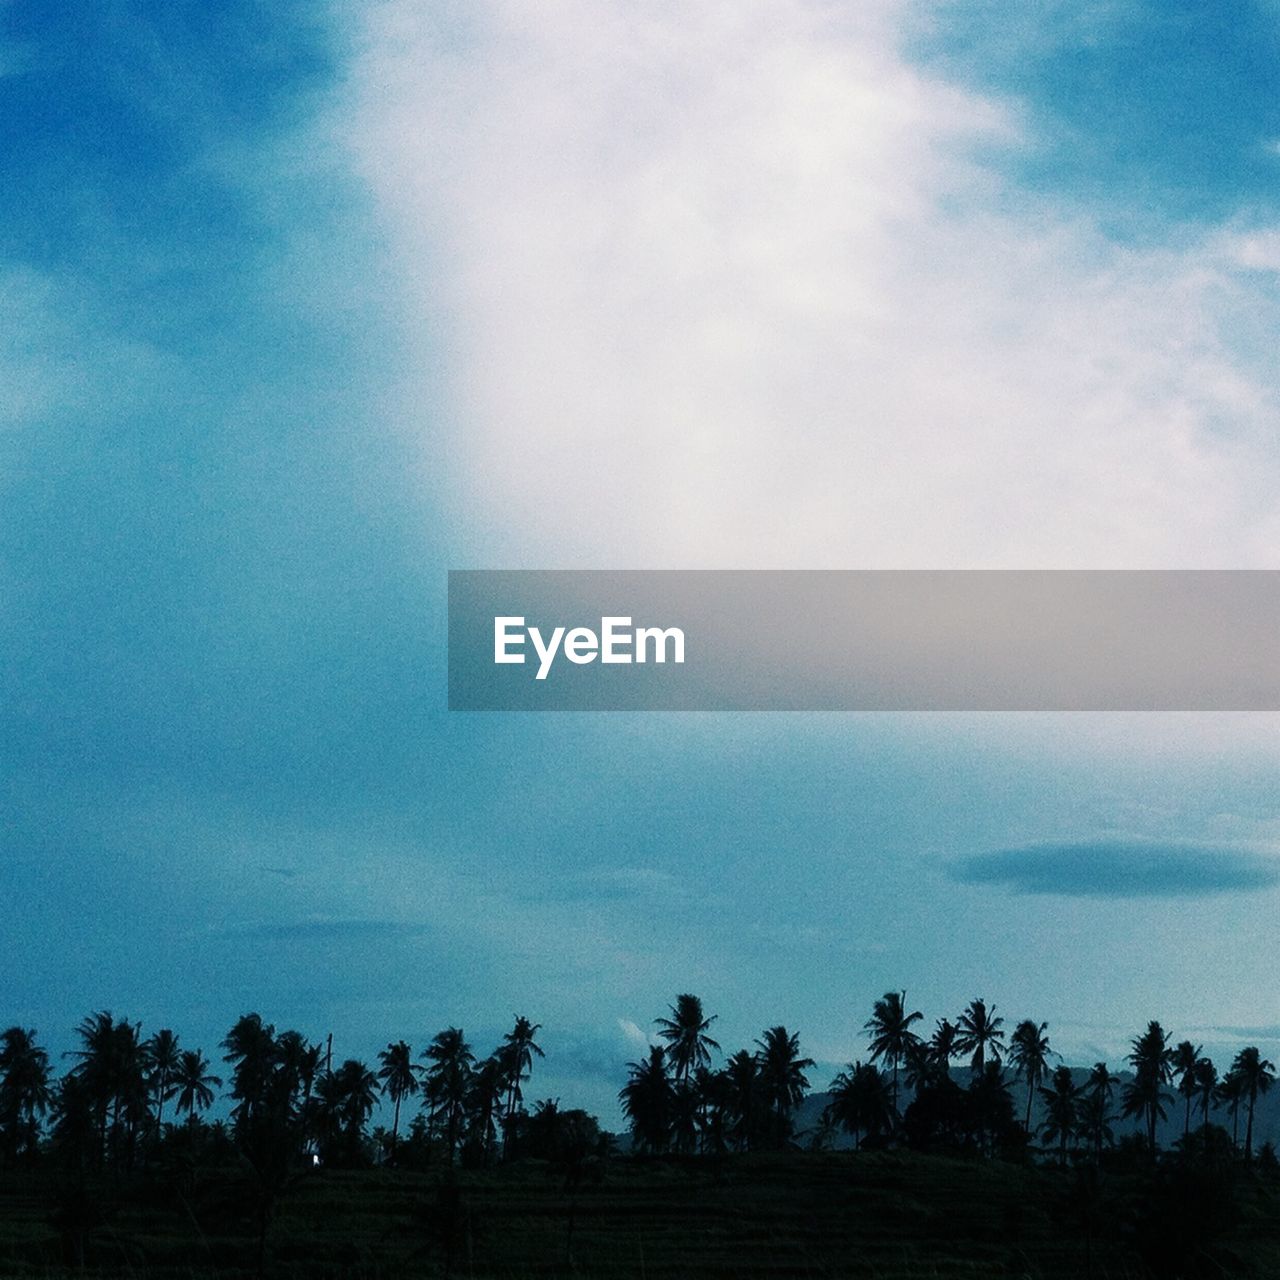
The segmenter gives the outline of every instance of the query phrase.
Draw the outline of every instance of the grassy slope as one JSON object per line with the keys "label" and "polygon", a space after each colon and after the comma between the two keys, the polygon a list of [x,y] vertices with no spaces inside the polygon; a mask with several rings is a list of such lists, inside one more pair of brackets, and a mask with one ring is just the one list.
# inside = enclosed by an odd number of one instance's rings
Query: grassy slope
{"label": "grassy slope", "polygon": [[[453,1275],[508,1278],[556,1275],[644,1278],[771,1276],[859,1276],[912,1280],[923,1277],[1082,1277],[1088,1275],[1085,1220],[1072,1193],[1074,1176],[1002,1164],[900,1154],[837,1154],[733,1159],[720,1166],[616,1161],[600,1183],[570,1195],[550,1170],[535,1165],[461,1176],[456,1204],[435,1177],[383,1172],[310,1174],[292,1186],[274,1215],[268,1238],[269,1274],[442,1275],[451,1252]],[[148,1202],[124,1198],[88,1234],[89,1261],[123,1275],[256,1274],[253,1199],[243,1179],[211,1176],[188,1198],[171,1181],[154,1189]],[[0,1186],[0,1275],[62,1275],[62,1248],[42,1196],[11,1179]],[[1236,1192],[1237,1221],[1212,1249],[1233,1274],[1280,1276],[1280,1200],[1274,1187],[1248,1180]],[[1143,1275],[1137,1259],[1145,1202],[1132,1178],[1107,1181],[1092,1244],[1093,1275],[1112,1278]],[[1197,1211],[1177,1201],[1153,1219],[1166,1235]]]}

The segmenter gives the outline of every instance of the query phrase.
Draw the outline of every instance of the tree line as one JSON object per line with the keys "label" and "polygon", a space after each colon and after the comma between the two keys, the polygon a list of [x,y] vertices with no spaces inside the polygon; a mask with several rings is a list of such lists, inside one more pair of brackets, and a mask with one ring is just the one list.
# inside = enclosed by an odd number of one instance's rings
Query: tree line
{"label": "tree line", "polygon": [[[350,1168],[373,1162],[417,1166],[437,1161],[488,1164],[525,1155],[575,1162],[609,1151],[610,1139],[588,1113],[546,1098],[527,1109],[524,1092],[543,1050],[536,1040],[542,1027],[521,1014],[489,1055],[479,1059],[460,1028],[446,1027],[418,1054],[406,1040],[391,1041],[371,1065],[356,1059],[332,1062],[331,1045],[275,1028],[253,1012],[238,1019],[221,1043],[221,1066],[165,1028],[144,1038],[140,1024],[100,1011],[82,1020],[60,1076],[34,1031],[16,1025],[0,1034],[0,1162],[15,1165],[47,1159],[81,1170],[133,1170],[163,1147],[215,1153],[220,1148],[249,1160],[266,1186],[311,1163]],[[1124,1081],[1100,1061],[1084,1074],[1055,1061],[1046,1023],[1024,1018],[1009,1031],[993,1005],[976,998],[953,1020],[943,1016],[926,1036],[921,1011],[909,1009],[905,992],[889,992],[875,1002],[866,1024],[867,1056],[842,1067],[828,1086],[829,1099],[817,1124],[800,1134],[796,1121],[816,1063],[802,1052],[798,1035],[777,1024],[747,1047],[723,1056],[699,996],[683,993],[656,1022],[651,1045],[628,1069],[619,1099],[637,1153],[695,1155],[832,1144],[841,1133],[856,1147],[902,1145],[920,1149],[1023,1153],[1034,1144],[1057,1161],[1100,1157],[1117,1143],[1116,1122],[1131,1120],[1137,1132],[1125,1139],[1155,1156],[1159,1125],[1180,1107],[1184,1148],[1225,1148],[1252,1162],[1256,1105],[1276,1079],[1275,1067],[1253,1046],[1241,1049],[1224,1073],[1190,1040],[1175,1044],[1156,1020],[1131,1041]],[[231,1105],[227,1122],[206,1119],[224,1085]],[[391,1110],[391,1127],[368,1125],[383,1098]]]}
{"label": "tree line", "polygon": [[[1253,1046],[1240,1049],[1225,1074],[1190,1040],[1175,1044],[1156,1020],[1131,1041],[1125,1081],[1099,1061],[1083,1077],[1066,1064],[1055,1065],[1046,1023],[1024,1018],[1009,1031],[993,1005],[977,997],[953,1020],[943,1016],[928,1035],[921,1034],[922,1012],[909,1009],[905,992],[889,992],[875,1002],[867,1023],[868,1057],[845,1065],[828,1085],[829,1100],[817,1124],[803,1135],[795,1132],[795,1117],[809,1089],[814,1060],[802,1054],[798,1036],[777,1025],[713,1069],[720,1046],[709,1033],[713,1023],[696,995],[683,993],[656,1024],[658,1042],[641,1061],[632,1062],[620,1098],[636,1148],[647,1152],[718,1153],[795,1145],[803,1137],[811,1147],[828,1147],[841,1132],[856,1146],[908,1145],[917,1149],[1020,1153],[1037,1141],[1063,1164],[1076,1155],[1100,1156],[1117,1143],[1115,1124],[1123,1119],[1136,1122],[1138,1143],[1153,1156],[1158,1152],[1157,1129],[1181,1098],[1184,1148],[1230,1145],[1247,1163],[1254,1159],[1254,1123],[1257,1101],[1275,1082],[1276,1068]],[[1219,1113],[1230,1120],[1230,1135],[1211,1118]]]}

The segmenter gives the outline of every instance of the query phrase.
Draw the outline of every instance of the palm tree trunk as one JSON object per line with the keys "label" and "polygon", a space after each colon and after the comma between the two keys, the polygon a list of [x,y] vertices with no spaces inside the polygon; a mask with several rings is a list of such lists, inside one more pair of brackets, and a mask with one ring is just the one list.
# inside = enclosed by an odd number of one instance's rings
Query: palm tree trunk
{"label": "palm tree trunk", "polygon": [[1251,1163],[1252,1155],[1252,1141],[1254,1113],[1257,1092],[1256,1087],[1250,1089],[1246,1133],[1246,1163]]}
{"label": "palm tree trunk", "polygon": [[397,1147],[398,1137],[398,1126],[401,1103],[401,1097],[398,1092],[394,1100],[393,1133],[392,1138],[391,1151],[392,1161],[394,1162]]}
{"label": "palm tree trunk", "polygon": [[1034,1093],[1034,1083],[1031,1075],[1028,1073],[1028,1089],[1025,1128],[1030,1135],[1032,1108]]}

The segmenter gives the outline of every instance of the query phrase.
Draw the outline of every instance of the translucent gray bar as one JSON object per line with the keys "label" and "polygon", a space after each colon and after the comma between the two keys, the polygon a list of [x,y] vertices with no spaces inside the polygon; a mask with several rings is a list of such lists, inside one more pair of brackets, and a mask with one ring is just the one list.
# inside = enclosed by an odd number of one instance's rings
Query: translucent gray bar
{"label": "translucent gray bar", "polygon": [[[498,571],[449,572],[449,707],[456,710],[780,710],[1155,711],[1280,709],[1280,571]],[[561,643],[549,665],[540,661],[527,629],[537,627],[547,649],[557,626],[602,635],[604,618],[630,619],[630,642],[617,639],[629,629],[615,622],[611,657],[633,659],[606,664],[581,631],[570,662]],[[666,661],[658,662],[656,636],[646,636],[644,663],[634,661],[637,628],[677,629],[683,634],[683,662],[676,661],[672,634],[665,637]],[[495,662],[495,622],[497,618],[524,618],[523,628],[508,623],[504,653],[527,661]]]}

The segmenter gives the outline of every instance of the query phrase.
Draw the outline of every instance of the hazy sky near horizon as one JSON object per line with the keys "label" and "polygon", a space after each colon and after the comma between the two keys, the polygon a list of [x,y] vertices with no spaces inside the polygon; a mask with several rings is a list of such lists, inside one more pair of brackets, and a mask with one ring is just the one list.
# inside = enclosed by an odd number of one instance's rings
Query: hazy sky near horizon
{"label": "hazy sky near horizon", "polygon": [[1275,984],[1278,724],[1267,716],[466,716],[444,712],[444,574],[449,567],[1278,567],[1280,446],[1274,358],[1280,319],[1280,7],[1253,3],[989,3],[332,3],[108,3],[83,11],[12,0],[0,9],[0,175],[10,198],[0,211],[0,892],[12,908],[0,941],[0,1021],[33,1025],[58,1050],[81,1015],[105,1007],[206,1046],[248,1008],[360,1055],[460,1022],[483,1052],[519,1010],[542,1022],[548,1054],[532,1089],[616,1116],[612,1100],[654,1017],[683,989],[702,994],[729,1049],[784,1021],[826,1070],[863,1050],[860,1028],[876,995],[901,986],[930,1021],[984,995],[1010,1020],[1035,1015],[1072,1062],[1113,1059],[1150,1016],[1224,1056],[1249,1037],[1280,1053],[1280,993]]}

